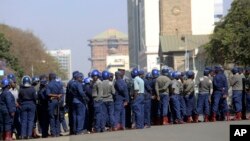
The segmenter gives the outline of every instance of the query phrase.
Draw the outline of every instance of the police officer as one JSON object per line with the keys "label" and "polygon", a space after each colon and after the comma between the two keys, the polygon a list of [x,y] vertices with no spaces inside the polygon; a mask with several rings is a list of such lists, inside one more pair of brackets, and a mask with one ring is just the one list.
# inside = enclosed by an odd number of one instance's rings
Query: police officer
{"label": "police officer", "polygon": [[131,96],[130,93],[132,93],[132,90],[133,84],[132,80],[128,78],[125,74],[125,69],[123,69],[119,68],[118,70],[121,74],[122,75],[122,79],[124,80],[127,86],[128,91],[129,93],[129,102],[127,106],[125,106],[125,127],[127,128],[131,128],[132,119],[131,114],[132,110],[131,112],[131,102],[130,104],[131,100]]}
{"label": "police officer", "polygon": [[[59,111],[60,119],[59,117],[60,124],[61,124],[64,131],[64,132],[68,132],[69,131],[65,118],[66,109],[65,98],[66,97],[65,94],[65,90],[66,88],[65,83],[62,82],[60,78],[58,78],[55,80],[63,86],[63,92],[64,90],[63,95],[61,98],[59,105]],[[64,134],[60,134],[61,136]]]}
{"label": "police officer", "polygon": [[171,86],[171,91],[170,102],[173,113],[173,119],[175,124],[180,124],[184,123],[183,121],[183,117],[181,115],[181,106],[182,98],[180,94],[181,94],[182,86],[181,82],[179,80],[181,73],[179,72],[173,72],[172,75],[173,81],[172,79]]}
{"label": "police officer", "polygon": [[[32,85],[35,89],[36,91],[36,95],[39,89],[39,85],[38,85],[40,81],[39,77],[38,76],[34,76],[33,78],[32,76]],[[38,138],[41,136],[37,134],[36,128],[37,124],[36,126],[37,122],[37,111],[35,111],[35,115],[34,124],[32,132],[32,137],[34,138]]]}
{"label": "police officer", "polygon": [[0,97],[0,138],[2,138],[4,140],[12,140],[12,129],[14,116],[16,109],[15,99],[14,97],[9,90],[10,88],[10,83],[8,79],[7,78],[3,78],[1,82],[2,90]]}
{"label": "police officer", "polygon": [[31,78],[28,76],[24,76],[22,79],[22,85],[20,88],[18,98],[18,102],[21,108],[20,119],[21,117],[21,132],[20,139],[28,139],[32,138],[32,133],[34,124],[34,120],[36,112],[36,101],[37,97],[35,88],[32,86],[31,85]]}
{"label": "police officer", "polygon": [[113,83],[109,80],[110,76],[108,75],[111,74],[107,71],[103,71],[102,73],[103,83],[102,81],[103,93],[103,99],[104,105],[103,110],[106,120],[102,120],[104,121],[104,126],[107,125],[109,126],[110,130],[110,131],[115,130],[114,115],[114,103],[113,96],[115,93],[115,89]]}
{"label": "police officer", "polygon": [[103,104],[103,94],[102,81],[98,78],[100,78],[100,72],[97,70],[93,70],[91,74],[91,76],[93,80],[93,84],[92,95],[94,103],[94,120],[95,118],[94,127],[94,132],[104,132],[105,130],[105,126],[102,125],[103,121],[101,120],[106,120],[103,117],[103,108],[102,110]]}
{"label": "police officer", "polygon": [[150,84],[151,82],[152,77],[151,73],[147,73],[145,78],[143,77],[144,82],[145,86],[144,104],[144,124],[146,128],[149,128],[151,125],[151,102],[152,92],[152,88]]}
{"label": "police officer", "polygon": [[228,92],[228,88],[227,79],[223,71],[223,70],[222,66],[218,65],[219,66],[215,66],[215,75],[213,79],[213,91],[214,89],[212,96],[212,116],[211,121],[216,121],[216,115],[218,111],[221,111],[222,113],[222,120],[224,120],[225,116],[225,114],[228,121],[229,119],[229,113],[227,101]]}
{"label": "police officer", "polygon": [[84,127],[86,112],[86,107],[88,100],[86,94],[84,93],[82,84],[83,78],[84,77],[82,73],[78,73],[76,76],[76,80],[73,84],[73,112],[73,119],[75,130],[76,131],[74,131],[76,135],[81,134],[82,134],[85,126]]}
{"label": "police officer", "polygon": [[204,122],[208,122],[209,121],[210,109],[211,95],[213,90],[211,78],[210,80],[209,76],[210,70],[206,70],[206,68],[203,73],[204,76],[199,78],[198,84],[199,90],[197,105],[197,114],[203,114],[204,116]]}
{"label": "police officer", "polygon": [[93,118],[94,120],[94,109],[93,104],[92,89],[91,78],[85,78],[84,80],[84,84],[83,88],[85,93],[89,100],[88,104],[87,105],[86,117],[85,124],[83,124],[87,127],[86,128],[88,131],[89,132],[93,131],[92,128],[94,122]]}
{"label": "police officer", "polygon": [[16,133],[16,138],[19,138],[21,130],[20,115],[20,109],[19,105],[17,101],[18,97],[18,91],[16,82],[16,78],[14,74],[8,74],[7,77],[10,82],[10,87],[11,85],[10,91],[13,95],[15,99],[16,105],[16,110],[14,119],[13,128],[13,133]]}
{"label": "police officer", "polygon": [[132,111],[134,115],[134,121],[135,127],[133,128],[139,129],[143,129],[144,127],[144,82],[141,78],[141,73],[140,75],[138,69],[134,68],[131,72],[131,77],[133,78],[134,90],[133,88],[132,99],[133,99],[132,104]]}
{"label": "police officer", "polygon": [[46,94],[47,79],[45,75],[44,75],[40,77],[40,86],[38,92],[38,102],[37,107],[38,119],[41,130],[42,138],[47,138],[48,136],[49,122],[48,105],[48,98]]}
{"label": "police officer", "polygon": [[50,73],[49,76],[49,82],[47,86],[46,93],[49,99],[48,103],[48,107],[50,122],[50,132],[52,137],[58,137],[60,134],[60,129],[59,112],[59,105],[61,98],[63,95],[63,87],[60,83],[56,81],[56,74],[54,73]]}
{"label": "police officer", "polygon": [[234,74],[233,75],[230,79],[230,85],[232,88],[232,92],[233,92],[232,96],[232,100],[233,106],[235,110],[236,113],[235,114],[234,120],[241,120],[242,114],[242,99],[243,83],[243,79],[242,75],[239,74],[239,69],[236,67],[235,67],[230,71]]}
{"label": "police officer", "polygon": [[155,88],[157,96],[157,100],[159,101],[158,112],[157,114],[158,120],[162,121],[163,126],[164,125],[167,125],[169,121],[168,119],[168,115],[169,99],[169,86],[171,82],[170,78],[166,76],[168,76],[168,68],[162,68],[161,73],[161,75],[156,79]]}
{"label": "police officer", "polygon": [[186,106],[186,121],[187,123],[191,123],[192,119],[190,118],[193,117],[193,121],[196,122],[198,122],[198,116],[195,116],[195,102],[194,83],[193,78],[194,80],[194,72],[190,70],[188,72],[187,70],[186,76],[187,74],[187,79],[188,80],[184,81],[183,86],[184,97]]}
{"label": "police officer", "polygon": [[160,125],[161,123],[160,124],[160,119],[157,118],[158,108],[158,103],[157,96],[156,92],[155,87],[156,80],[159,76],[160,75],[159,70],[155,69],[154,68],[151,72],[152,76],[152,81],[151,79],[150,85],[152,89],[152,93],[151,108],[151,115],[152,121],[154,125]]}
{"label": "police officer", "polygon": [[122,79],[122,73],[120,71],[116,71],[118,72],[115,72],[115,83],[114,85],[115,89],[114,102],[114,106],[115,124],[115,129],[113,130],[124,130],[125,128],[125,106],[127,106],[129,101],[129,97],[128,92],[127,85],[125,81],[125,80]]}
{"label": "police officer", "polygon": [[73,92],[72,90],[73,86],[72,86],[76,78],[76,75],[80,72],[78,71],[74,71],[72,74],[72,78],[68,83],[66,89],[66,99],[65,97],[66,106],[68,110],[69,125],[70,129],[70,135],[76,134],[73,132],[77,129],[74,128],[73,115],[73,103],[72,105],[73,97]]}

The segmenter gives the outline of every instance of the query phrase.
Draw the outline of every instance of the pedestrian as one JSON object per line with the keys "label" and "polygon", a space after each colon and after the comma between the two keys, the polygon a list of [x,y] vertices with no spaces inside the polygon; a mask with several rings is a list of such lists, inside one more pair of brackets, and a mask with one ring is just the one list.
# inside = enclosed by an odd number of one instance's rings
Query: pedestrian
{"label": "pedestrian", "polygon": [[84,132],[84,126],[86,115],[86,109],[87,101],[88,103],[87,97],[84,91],[83,90],[82,82],[83,82],[84,77],[82,73],[78,73],[76,76],[76,79],[74,83],[73,84],[73,90],[72,88],[73,94],[73,121],[75,129],[74,133],[77,135],[85,133]]}
{"label": "pedestrian", "polygon": [[151,117],[153,125],[159,125],[161,124],[160,122],[160,118],[159,120],[157,116],[158,110],[158,105],[159,107],[158,103],[156,91],[155,86],[156,80],[159,76],[160,75],[159,70],[155,69],[154,68],[151,72],[152,76],[152,81],[151,79],[150,85],[152,89],[152,93],[151,106]]}
{"label": "pedestrian", "polygon": [[91,74],[91,76],[93,80],[93,84],[92,95],[94,103],[94,120],[95,118],[94,125],[94,132],[104,132],[105,130],[105,126],[103,126],[103,120],[106,120],[103,117],[103,94],[102,81],[100,79],[100,72],[97,70],[93,70]]}
{"label": "pedestrian", "polygon": [[187,123],[191,123],[192,121],[194,122],[198,122],[198,116],[196,115],[195,108],[195,96],[194,87],[195,87],[193,79],[194,79],[194,72],[190,70],[186,73],[187,77],[187,79],[188,80],[184,81],[183,86],[184,97],[186,106],[186,121]]}
{"label": "pedestrian", "polygon": [[12,140],[12,129],[14,117],[16,109],[15,99],[14,97],[9,90],[11,86],[9,81],[7,78],[3,78],[1,82],[2,91],[0,97],[0,139],[7,140],[7,141]]}
{"label": "pedestrian", "polygon": [[222,120],[224,120],[226,116],[226,120],[228,121],[230,117],[229,112],[227,101],[228,93],[228,88],[227,79],[224,73],[222,66],[218,65],[219,66],[215,66],[215,75],[213,79],[213,86],[212,103],[212,116],[211,121],[216,121],[216,115],[218,111],[222,112],[221,119]]}
{"label": "pedestrian", "polygon": [[37,107],[38,119],[41,130],[42,138],[47,138],[49,134],[48,135],[49,126],[49,122],[48,105],[48,98],[46,94],[47,83],[47,79],[44,75],[40,77],[40,86],[38,92],[38,100]]}
{"label": "pedestrian", "polygon": [[13,136],[15,133],[15,137],[12,138],[14,139],[18,139],[20,135],[21,130],[20,115],[20,109],[19,105],[17,101],[18,97],[18,88],[15,75],[11,73],[12,74],[8,74],[7,77],[10,82],[10,87],[11,85],[10,91],[13,95],[15,99],[16,106],[16,110],[14,118],[13,129]]}
{"label": "pedestrian", "polygon": [[204,118],[204,122],[208,122],[209,121],[210,111],[211,96],[213,89],[212,85],[212,81],[209,77],[209,75],[210,71],[205,69],[203,73],[204,76],[199,78],[198,83],[199,92],[198,96],[197,105],[197,116],[201,114],[203,114]]}
{"label": "pedestrian", "polygon": [[103,71],[102,74],[103,82],[102,80],[103,94],[103,98],[104,106],[103,108],[104,116],[106,120],[103,120],[104,124],[103,122],[104,127],[106,125],[108,125],[110,131],[115,130],[114,112],[114,100],[113,96],[115,93],[115,89],[113,83],[109,80],[110,76],[109,77],[110,73],[107,71]]}
{"label": "pedestrian", "polygon": [[147,73],[144,79],[144,76],[142,77],[144,81],[145,90],[144,103],[144,126],[147,128],[151,127],[151,102],[152,92],[152,88],[150,84],[151,84],[152,77],[151,73]]}
{"label": "pedestrian", "polygon": [[91,78],[85,78],[84,81],[84,90],[86,94],[87,98],[88,96],[89,101],[87,105],[86,118],[85,122],[84,126],[85,125],[87,130],[90,132],[92,132],[93,131],[92,126],[93,128],[94,118],[94,109],[93,104],[92,89],[92,85]]}
{"label": "pedestrian", "polygon": [[241,120],[242,114],[242,101],[243,93],[242,95],[243,89],[243,79],[242,75],[239,74],[239,69],[236,67],[235,67],[230,71],[234,74],[233,75],[230,79],[230,85],[232,88],[232,103],[236,113],[235,112],[235,116],[233,120]]}
{"label": "pedestrian", "polygon": [[48,107],[50,122],[50,132],[52,137],[56,137],[60,136],[60,126],[59,115],[60,117],[59,108],[59,104],[61,99],[63,95],[63,87],[60,83],[56,81],[56,74],[54,73],[50,73],[49,76],[49,82],[47,86],[46,92],[46,96],[47,94],[49,100],[48,101]]}
{"label": "pedestrian", "polygon": [[72,74],[72,79],[67,83],[66,92],[65,100],[66,104],[66,108],[68,109],[68,119],[69,121],[70,135],[76,134],[73,132],[76,130],[74,126],[73,117],[73,103],[72,105],[73,99],[73,90],[72,92],[73,87],[73,83],[74,83],[76,79],[76,75],[80,72],[78,71],[74,71]]}
{"label": "pedestrian", "polygon": [[133,69],[131,72],[131,76],[133,79],[134,83],[134,87],[132,95],[132,111],[134,115],[134,126],[133,128],[139,129],[143,129],[144,127],[144,82],[141,78],[142,73],[139,73],[138,69]]}
{"label": "pedestrian", "polygon": [[120,71],[116,71],[115,74],[115,82],[114,86],[115,88],[114,103],[114,107],[115,125],[115,129],[113,130],[124,130],[125,128],[125,108],[128,104],[129,102],[129,98],[127,86],[126,82],[122,78],[122,73]]}
{"label": "pedestrian", "polygon": [[169,72],[168,68],[164,68],[161,70],[161,74],[156,80],[155,87],[157,96],[158,104],[158,110],[157,114],[158,120],[160,120],[162,125],[166,125],[169,124],[168,114],[169,102],[169,86],[171,82],[170,78],[168,76],[168,72]]}
{"label": "pedestrian", "polygon": [[32,86],[31,85],[31,78],[28,76],[24,76],[22,79],[22,84],[19,91],[18,98],[18,102],[20,106],[21,110],[20,116],[21,120],[21,132],[20,139],[31,139],[32,137],[32,133],[34,125],[35,116],[36,112],[36,103],[37,97],[35,88]]}
{"label": "pedestrian", "polygon": [[183,101],[183,100],[180,94],[181,94],[182,88],[183,87],[180,81],[179,81],[181,73],[179,72],[173,72],[172,75],[173,81],[172,79],[171,86],[171,91],[170,102],[173,115],[173,119],[175,124],[183,124],[184,122],[183,123],[183,118],[181,114],[181,104]]}

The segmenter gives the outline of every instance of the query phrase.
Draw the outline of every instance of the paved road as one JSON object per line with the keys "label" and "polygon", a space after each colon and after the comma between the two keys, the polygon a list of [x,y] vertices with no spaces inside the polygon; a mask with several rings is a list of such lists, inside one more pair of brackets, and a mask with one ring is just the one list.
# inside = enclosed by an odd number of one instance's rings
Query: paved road
{"label": "paved road", "polygon": [[65,136],[57,138],[37,139],[33,140],[36,141],[40,140],[43,141],[229,141],[229,125],[232,124],[246,124],[250,125],[250,120],[245,120],[243,121],[220,122],[206,123],[186,124],[178,125],[158,126],[154,126],[150,128],[141,130],[131,130],[111,132],[100,133],[83,135],[73,136]]}

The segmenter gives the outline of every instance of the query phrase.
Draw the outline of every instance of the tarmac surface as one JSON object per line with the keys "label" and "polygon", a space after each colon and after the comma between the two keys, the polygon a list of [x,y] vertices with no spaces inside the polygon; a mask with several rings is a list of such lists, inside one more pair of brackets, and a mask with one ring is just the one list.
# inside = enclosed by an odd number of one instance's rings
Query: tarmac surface
{"label": "tarmac surface", "polygon": [[235,124],[239,124],[250,125],[250,120],[244,120],[240,121],[220,122],[198,123],[184,124],[160,126],[152,126],[151,128],[132,130],[119,131],[111,132],[97,133],[81,135],[69,136],[64,136],[55,138],[37,139],[29,140],[32,141],[87,141],[229,141],[229,130],[230,125]]}

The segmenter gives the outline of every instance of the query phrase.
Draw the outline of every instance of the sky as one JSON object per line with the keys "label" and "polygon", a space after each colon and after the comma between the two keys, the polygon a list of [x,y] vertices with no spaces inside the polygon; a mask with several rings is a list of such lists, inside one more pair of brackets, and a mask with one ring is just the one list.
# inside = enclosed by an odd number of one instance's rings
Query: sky
{"label": "sky", "polygon": [[88,59],[91,55],[90,52],[90,48],[88,45],[88,40],[100,33],[108,29],[113,28],[117,29],[127,34],[128,30],[127,23],[127,0],[0,0],[0,23],[5,24],[25,30],[32,31],[45,45],[46,49],[71,49],[72,53],[72,70],[78,70],[86,74],[90,69],[91,65]]}

